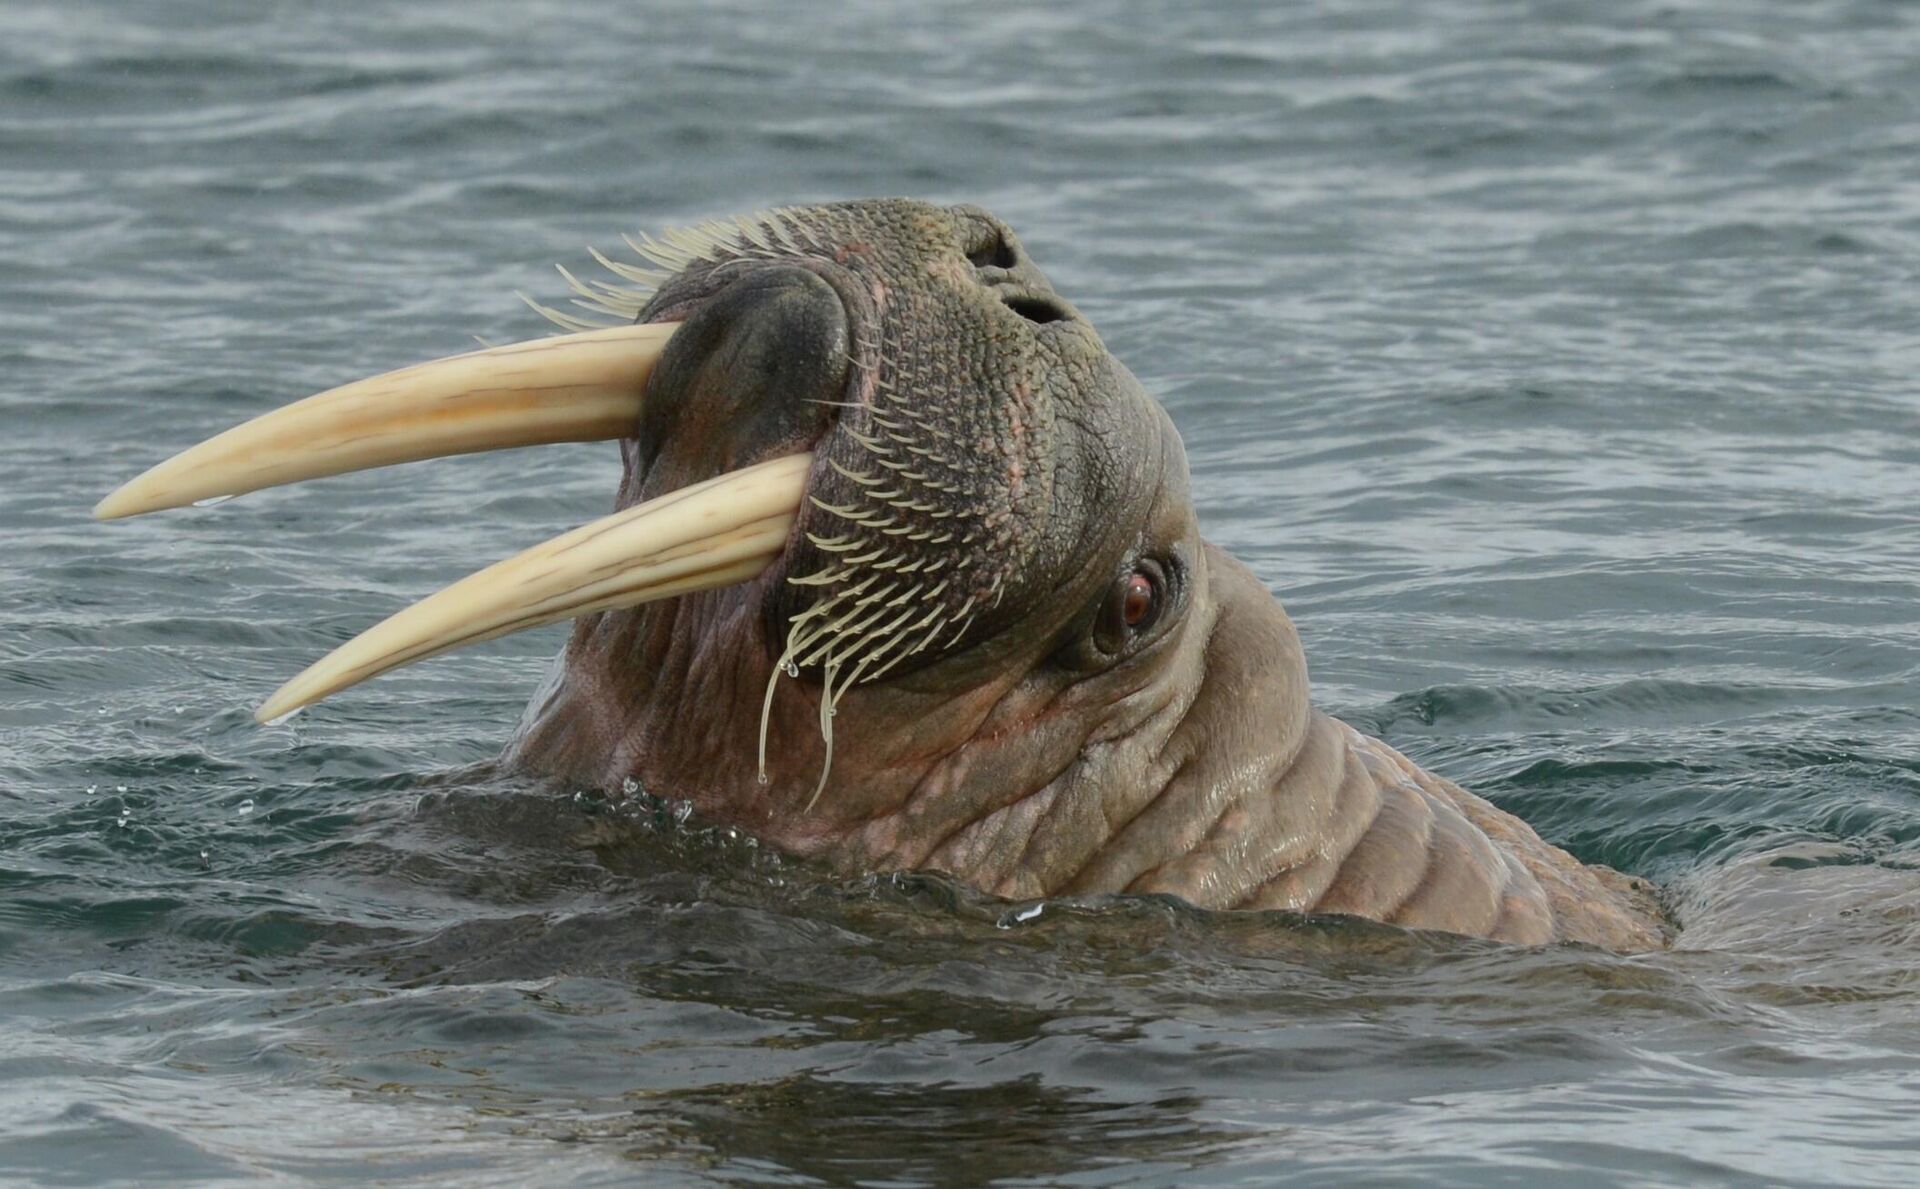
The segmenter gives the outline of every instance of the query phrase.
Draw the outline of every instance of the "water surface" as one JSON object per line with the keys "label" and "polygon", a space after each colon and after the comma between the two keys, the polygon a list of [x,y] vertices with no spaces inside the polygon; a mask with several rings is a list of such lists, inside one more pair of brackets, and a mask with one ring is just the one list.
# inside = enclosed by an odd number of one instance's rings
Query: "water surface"
{"label": "water surface", "polygon": [[[1292,1173],[1343,1181],[1912,1184],[1920,1138],[1920,395],[1920,17],[1899,3],[1506,3],[797,5],[12,3],[0,15],[0,1075],[0,1177],[49,1182],[490,1178],[699,1184],[1266,1183]],[[567,447],[398,468],[109,527],[86,520],[93,499],[165,453],[264,409],[355,376],[544,328],[512,295],[563,296],[550,267],[631,232],[783,203],[894,193],[984,204],[1003,216],[1181,426],[1208,535],[1246,559],[1288,605],[1305,639],[1321,704],[1521,815],[1573,853],[1661,881],[1685,927],[1674,953],[1625,959],[1573,948],[1524,952],[1349,923],[1199,913],[1157,899],[1007,906],[927,878],[832,881],[665,807],[617,807],[490,768],[562,632],[552,628],[406,670],[269,730],[248,709],[305,662],[429,589],[608,508],[618,467],[611,447]]]}

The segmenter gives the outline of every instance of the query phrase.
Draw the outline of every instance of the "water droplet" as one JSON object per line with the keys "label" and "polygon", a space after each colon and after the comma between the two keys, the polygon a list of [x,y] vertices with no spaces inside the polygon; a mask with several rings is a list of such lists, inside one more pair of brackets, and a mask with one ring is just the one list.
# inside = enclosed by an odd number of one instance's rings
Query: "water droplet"
{"label": "water droplet", "polygon": [[791,678],[798,678],[800,670],[797,662],[790,660],[785,663],[784,669],[787,675]]}
{"label": "water droplet", "polygon": [[1036,903],[1007,912],[995,924],[1000,929],[1010,929],[1038,918],[1043,914],[1045,907],[1043,903]]}
{"label": "water droplet", "polygon": [[636,778],[629,776],[624,778],[621,787],[622,793],[629,796],[635,795],[640,792],[640,785]]}
{"label": "water droplet", "polygon": [[673,812],[676,823],[685,824],[692,815],[694,808],[690,800],[682,800],[675,804]]}
{"label": "water droplet", "polygon": [[837,707],[828,707],[827,714],[829,718],[836,717],[837,715]]}
{"label": "water droplet", "polygon": [[217,506],[235,498],[234,494],[224,494],[204,498],[193,502],[193,506],[197,508],[204,508]]}
{"label": "water droplet", "polygon": [[250,815],[255,811],[256,805],[255,801],[250,798],[242,801],[236,809],[237,816],[245,817]]}
{"label": "water droplet", "polygon": [[763,771],[757,774],[757,783],[763,786],[770,783],[768,775]]}

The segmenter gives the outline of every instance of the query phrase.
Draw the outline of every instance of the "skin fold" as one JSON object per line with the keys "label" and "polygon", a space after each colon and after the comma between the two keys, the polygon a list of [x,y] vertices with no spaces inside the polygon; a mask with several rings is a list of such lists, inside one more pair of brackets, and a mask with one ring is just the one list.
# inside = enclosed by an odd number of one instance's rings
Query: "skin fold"
{"label": "skin fold", "polygon": [[1627,952],[1663,947],[1669,932],[1646,882],[1577,861],[1515,818],[1311,706],[1301,644],[1284,610],[1256,576],[1198,534],[1182,443],[1166,415],[1032,263],[1010,230],[980,209],[880,200],[777,211],[735,245],[693,253],[639,311],[639,322],[680,322],[646,384],[641,414],[622,444],[621,509],[768,459],[811,450],[805,498],[781,556],[748,582],[582,617],[508,754],[513,765],[576,782],[691,800],[700,814],[845,871],[932,869],[1010,897],[1126,891],[1172,893],[1203,907],[1340,912],[1413,927],[1533,944],[1570,940]]}

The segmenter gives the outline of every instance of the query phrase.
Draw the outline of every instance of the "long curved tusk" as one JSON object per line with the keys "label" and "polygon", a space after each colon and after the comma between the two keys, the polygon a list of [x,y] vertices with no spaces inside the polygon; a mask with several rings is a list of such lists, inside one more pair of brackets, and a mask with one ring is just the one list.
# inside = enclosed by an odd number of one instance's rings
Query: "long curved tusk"
{"label": "long curved tusk", "polygon": [[516,343],[419,364],[338,387],[255,418],[164,461],[117,489],[93,508],[96,519],[114,519],[303,480],[410,461],[517,446],[630,436],[639,414],[643,387],[677,323],[617,327]]}
{"label": "long curved tusk", "polygon": [[813,456],[803,452],[747,467],[673,492],[570,531],[473,574],[393,615],[340,647],[281,687],[255,714],[266,723],[382,672],[459,646],[575,616],[738,583],[755,577],[783,551],[801,502]]}

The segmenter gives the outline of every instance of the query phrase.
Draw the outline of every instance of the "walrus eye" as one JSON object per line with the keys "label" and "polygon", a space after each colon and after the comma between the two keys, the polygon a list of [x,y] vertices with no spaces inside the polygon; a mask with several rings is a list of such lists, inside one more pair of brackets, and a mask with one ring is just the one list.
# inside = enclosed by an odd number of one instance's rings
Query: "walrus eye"
{"label": "walrus eye", "polygon": [[1125,579],[1121,599],[1121,613],[1123,621],[1128,627],[1138,630],[1155,610],[1157,606],[1157,597],[1151,580],[1144,574],[1136,570]]}
{"label": "walrus eye", "polygon": [[1093,631],[1093,642],[1100,652],[1108,656],[1118,655],[1133,641],[1149,633],[1161,618],[1167,599],[1167,585],[1164,572],[1157,562],[1144,559],[1137,562],[1109,588]]}

